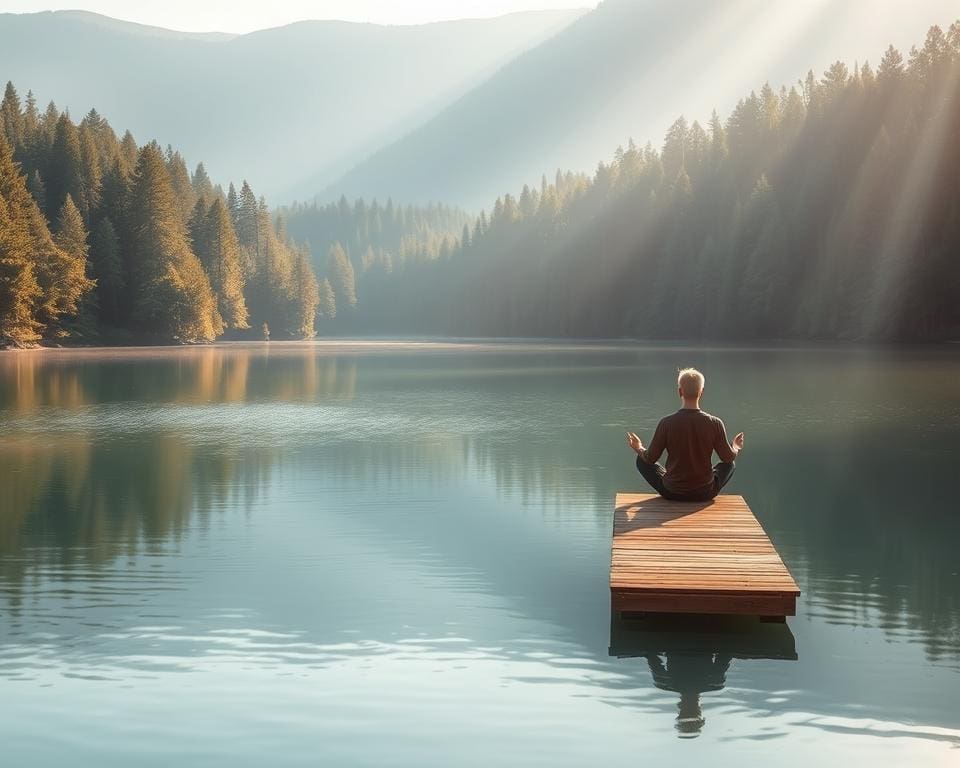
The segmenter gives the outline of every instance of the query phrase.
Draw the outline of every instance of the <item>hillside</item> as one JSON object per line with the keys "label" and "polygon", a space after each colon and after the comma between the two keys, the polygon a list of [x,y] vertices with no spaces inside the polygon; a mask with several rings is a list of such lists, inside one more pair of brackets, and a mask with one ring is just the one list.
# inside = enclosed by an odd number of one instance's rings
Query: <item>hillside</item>
{"label": "hillside", "polygon": [[244,173],[261,191],[279,202],[313,194],[364,156],[399,137],[440,110],[514,56],[551,35],[578,16],[576,11],[518,13],[488,20],[466,20],[414,26],[382,26],[331,21],[304,22],[244,35],[195,35],[143,26],[82,12],[0,14],[0,72],[25,90],[30,88],[45,104],[49,99],[80,114],[93,106],[143,141],[154,139],[177,146],[192,163],[202,158],[213,176],[226,179]]}
{"label": "hillside", "polygon": [[960,19],[947,28],[931,27],[924,40],[903,53],[891,46],[875,52],[876,66],[838,62],[794,87],[779,89],[762,84],[742,97],[724,120],[717,116],[702,127],[678,117],[666,131],[661,150],[626,145],[592,175],[559,173],[531,188],[498,198],[446,258],[411,264],[370,281],[359,296],[355,327],[363,331],[477,337],[626,337],[650,339],[941,341],[960,338],[960,175]]}
{"label": "hillside", "polygon": [[710,0],[678,0],[669,4],[645,0],[608,0],[552,38],[508,64],[480,86],[398,142],[372,156],[321,193],[321,199],[333,199],[341,194],[418,201],[440,200],[476,210],[504,191],[539,181],[542,172],[562,168],[590,171],[614,147],[633,137],[641,144],[653,139],[655,145],[678,113],[704,121],[714,109],[729,112],[745,88],[755,83],[794,83],[810,69],[820,73],[841,55],[848,62],[872,60],[890,44],[906,49],[934,23],[947,27],[956,15],[953,0],[922,0],[911,4],[910,22],[902,23],[901,14],[881,14],[872,0],[819,3],[773,4],[757,0],[717,3]]}

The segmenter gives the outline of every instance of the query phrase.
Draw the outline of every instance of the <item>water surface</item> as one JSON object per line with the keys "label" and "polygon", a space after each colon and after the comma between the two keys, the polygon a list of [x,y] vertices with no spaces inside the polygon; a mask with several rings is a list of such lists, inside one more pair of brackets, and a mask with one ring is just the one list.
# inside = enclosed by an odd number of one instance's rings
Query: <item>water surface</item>
{"label": "water surface", "polygon": [[[177,349],[2,353],[0,365],[0,738],[8,766],[581,765],[659,760],[742,766],[745,755],[777,765],[840,764],[854,759],[882,766],[955,765],[960,755],[960,356],[956,350],[671,348],[622,345],[270,344]],[[737,628],[739,650],[700,627],[650,634],[610,621],[608,579],[612,499],[616,490],[643,490],[623,438],[627,428],[649,438],[659,416],[675,408],[672,378],[687,363],[707,374],[706,408],[748,437],[730,492],[745,495],[804,592],[787,631]]]}

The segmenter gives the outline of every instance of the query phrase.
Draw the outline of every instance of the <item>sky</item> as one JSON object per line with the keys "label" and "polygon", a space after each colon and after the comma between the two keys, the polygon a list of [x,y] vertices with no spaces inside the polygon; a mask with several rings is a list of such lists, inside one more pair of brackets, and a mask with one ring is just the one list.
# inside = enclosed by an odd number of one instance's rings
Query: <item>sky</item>
{"label": "sky", "polygon": [[184,31],[204,32],[215,31],[242,33],[308,19],[337,19],[385,24],[417,24],[449,19],[490,17],[518,11],[550,9],[594,7],[598,0],[273,0],[267,3],[246,3],[233,0],[102,0],[53,3],[48,0],[5,0],[2,10],[6,12],[33,12],[51,10],[84,10],[130,21]]}

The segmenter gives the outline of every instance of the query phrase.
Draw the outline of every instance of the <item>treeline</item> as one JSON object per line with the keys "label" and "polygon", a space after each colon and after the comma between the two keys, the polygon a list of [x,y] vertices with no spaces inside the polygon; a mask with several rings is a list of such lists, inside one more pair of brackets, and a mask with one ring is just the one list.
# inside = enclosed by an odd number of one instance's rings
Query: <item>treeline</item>
{"label": "treeline", "polygon": [[[296,204],[280,208],[277,214],[290,236],[297,242],[305,243],[318,257],[327,255],[338,242],[351,257],[351,261],[363,274],[379,267],[388,272],[403,269],[407,264],[449,258],[465,228],[473,225],[474,217],[455,207],[438,204],[424,206],[396,205],[390,198],[384,206],[374,199],[370,204],[361,198],[351,203],[343,195],[338,202],[326,204],[317,202]],[[317,264],[321,271],[325,265]]]}
{"label": "treeline", "polygon": [[223,335],[310,337],[319,317],[330,331],[505,336],[757,339],[762,338],[916,340],[958,338],[960,321],[960,21],[946,32],[935,26],[906,59],[891,46],[876,67],[835,63],[819,78],[810,73],[797,86],[776,91],[768,84],[739,102],[725,122],[715,112],[706,126],[680,118],[669,129],[662,147],[622,147],[590,177],[567,172],[499,200],[475,221],[457,209],[440,206],[417,208],[356,201],[292,206],[273,217],[247,183],[223,193],[199,164],[191,175],[179,153],[151,143],[139,148],[128,131],[121,139],[93,109],[78,125],[52,104],[41,114],[30,94],[24,104],[9,83],[0,110],[0,344],[31,344],[42,338],[116,342],[134,340],[208,341]]}
{"label": "treeline", "polygon": [[[380,301],[395,301],[399,274],[418,274],[424,265],[447,261],[459,244],[464,232],[468,233],[474,217],[457,208],[435,203],[425,206],[395,205],[390,198],[384,206],[375,199],[369,203],[362,198],[350,203],[344,195],[335,203],[299,203],[280,208],[277,213],[278,226],[295,241],[304,244],[314,256],[314,266],[318,273],[327,276],[331,291],[322,293],[322,315],[327,320],[338,319],[335,323],[326,323],[326,328],[333,332],[344,330],[352,331],[391,332],[381,324],[386,320],[378,306]],[[429,290],[428,286],[422,285],[415,290]]]}
{"label": "treeline", "polygon": [[71,339],[88,342],[172,341],[189,342],[210,341],[226,333],[294,337],[312,337],[317,312],[332,312],[331,285],[317,282],[306,248],[294,244],[276,227],[263,199],[258,199],[245,181],[238,193],[231,183],[228,193],[213,184],[200,163],[191,175],[180,153],[152,142],[139,148],[129,131],[119,139],[107,122],[93,109],[77,125],[52,103],[41,114],[31,93],[22,104],[14,85],[8,82],[0,110],[0,345],[30,345],[42,339]]}
{"label": "treeline", "polygon": [[912,49],[907,58],[890,46],[877,66],[834,64],[819,79],[811,73],[794,87],[774,90],[769,84],[740,101],[725,122],[715,112],[706,127],[679,118],[668,131],[662,148],[627,146],[590,178],[568,174],[497,200],[489,217],[484,214],[448,257],[410,266],[391,275],[357,314],[358,328],[459,335],[749,339],[760,338],[922,340],[957,338],[960,328],[960,21],[947,31],[932,27],[922,47]]}

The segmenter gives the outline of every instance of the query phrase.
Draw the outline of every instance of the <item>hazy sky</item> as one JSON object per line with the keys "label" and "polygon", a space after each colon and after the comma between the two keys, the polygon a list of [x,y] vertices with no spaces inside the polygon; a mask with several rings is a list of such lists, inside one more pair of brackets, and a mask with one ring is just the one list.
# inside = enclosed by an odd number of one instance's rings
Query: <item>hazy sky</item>
{"label": "hazy sky", "polygon": [[33,12],[47,10],[82,9],[122,19],[180,30],[242,32],[277,26],[304,19],[339,19],[387,24],[415,24],[447,19],[495,16],[525,10],[594,7],[598,0],[272,0],[266,3],[247,3],[237,0],[76,0],[53,4],[48,0],[7,0],[2,10],[9,12]]}

